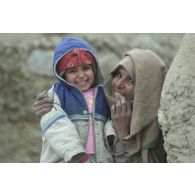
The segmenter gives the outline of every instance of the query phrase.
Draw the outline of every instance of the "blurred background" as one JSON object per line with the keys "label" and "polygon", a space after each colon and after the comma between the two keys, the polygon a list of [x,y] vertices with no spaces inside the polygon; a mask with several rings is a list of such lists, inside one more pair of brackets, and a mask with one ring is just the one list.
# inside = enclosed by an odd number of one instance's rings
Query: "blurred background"
{"label": "blurred background", "polygon": [[184,35],[184,34],[131,34],[124,33],[118,34],[98,34],[94,33],[90,34],[51,34],[47,33],[45,34],[0,34],[0,76],[1,80],[0,85],[0,155],[0,162],[4,163],[25,162],[39,162],[39,158],[41,150],[41,132],[39,123],[39,119],[34,116],[33,109],[33,104],[38,93],[45,89],[48,90],[55,80],[52,71],[52,59],[55,46],[58,44],[62,37],[69,36],[76,36],[84,39],[94,47],[100,63],[104,66],[119,62],[124,53],[134,47],[146,49],[150,49],[160,56],[165,62],[168,69],[178,49]]}

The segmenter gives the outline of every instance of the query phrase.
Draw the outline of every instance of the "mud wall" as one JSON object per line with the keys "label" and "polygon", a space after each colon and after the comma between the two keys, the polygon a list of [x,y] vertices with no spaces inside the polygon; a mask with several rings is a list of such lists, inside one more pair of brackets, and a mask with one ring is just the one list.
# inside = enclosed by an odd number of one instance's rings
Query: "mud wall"
{"label": "mud wall", "polygon": [[173,62],[167,74],[163,88],[161,100],[161,107],[159,113],[159,121],[162,127],[165,143],[164,145],[168,155],[167,156],[168,162],[195,162],[195,98],[195,34],[186,34],[183,40],[181,47],[175,57]]}

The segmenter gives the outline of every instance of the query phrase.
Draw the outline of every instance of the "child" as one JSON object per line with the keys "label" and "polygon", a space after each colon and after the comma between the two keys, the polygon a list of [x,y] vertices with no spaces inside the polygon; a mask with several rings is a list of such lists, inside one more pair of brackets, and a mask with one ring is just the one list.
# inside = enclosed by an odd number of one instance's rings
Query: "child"
{"label": "child", "polygon": [[41,157],[40,162],[113,162],[113,159],[109,151],[106,137],[110,135],[116,135],[113,133],[107,133],[104,129],[106,121],[110,118],[110,111],[104,93],[103,87],[99,85],[103,78],[101,70],[91,47],[87,42],[78,38],[69,38],[71,37],[63,39],[56,48],[54,54],[53,71],[58,80],[48,92],[49,96],[54,98],[54,102],[52,110],[48,113],[42,116],[41,120],[42,136],[43,140]]}

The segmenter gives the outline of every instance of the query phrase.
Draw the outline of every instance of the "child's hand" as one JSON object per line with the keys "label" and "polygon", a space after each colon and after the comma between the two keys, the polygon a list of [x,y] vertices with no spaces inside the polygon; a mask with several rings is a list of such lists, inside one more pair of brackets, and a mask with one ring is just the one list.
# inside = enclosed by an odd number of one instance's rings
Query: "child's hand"
{"label": "child's hand", "polygon": [[131,111],[131,107],[129,102],[123,97],[119,100],[118,100],[116,104],[111,107],[111,117],[114,129],[116,130],[116,133],[119,140],[120,140],[124,137],[130,134],[130,129]]}
{"label": "child's hand", "polygon": [[40,93],[36,98],[34,105],[34,112],[37,117],[41,118],[42,116],[50,111],[51,111],[51,110],[53,106],[53,100],[48,96],[46,91],[44,91]]}

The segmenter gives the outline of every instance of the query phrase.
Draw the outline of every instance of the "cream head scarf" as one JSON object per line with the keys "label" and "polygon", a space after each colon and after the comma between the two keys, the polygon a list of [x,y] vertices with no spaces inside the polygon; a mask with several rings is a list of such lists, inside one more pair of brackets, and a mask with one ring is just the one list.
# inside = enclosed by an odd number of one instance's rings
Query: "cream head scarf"
{"label": "cream head scarf", "polygon": [[[140,132],[156,120],[156,127],[158,127],[157,117],[157,113],[160,105],[160,100],[161,92],[166,73],[166,68],[164,63],[156,54],[149,50],[136,49],[132,49],[124,55],[126,56],[115,66],[109,68],[111,70],[106,69],[107,75],[110,70],[110,74],[114,71],[120,66],[123,66],[129,73],[135,84],[134,93],[133,106],[131,119],[130,132],[130,137],[132,137]],[[147,143],[159,136],[159,132],[154,129],[150,129],[150,135],[145,135]],[[113,103],[109,91],[110,87],[106,87],[106,92],[108,101],[111,105]]]}

